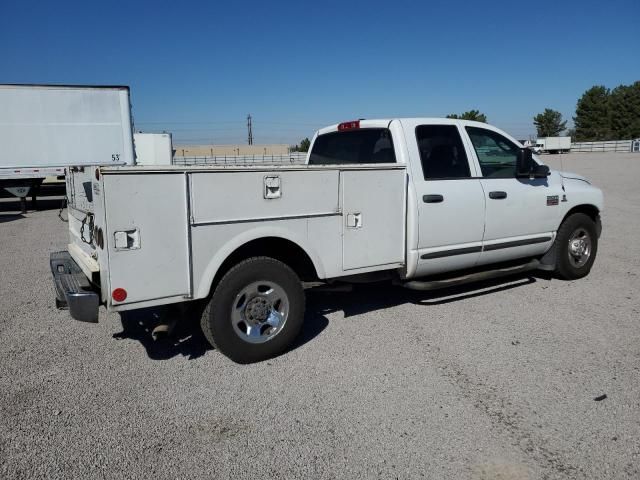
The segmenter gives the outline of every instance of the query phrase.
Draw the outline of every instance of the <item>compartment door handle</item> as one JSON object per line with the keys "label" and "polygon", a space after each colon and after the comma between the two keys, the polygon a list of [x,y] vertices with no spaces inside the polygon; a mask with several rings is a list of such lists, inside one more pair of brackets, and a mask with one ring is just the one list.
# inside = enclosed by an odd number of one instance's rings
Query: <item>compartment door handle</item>
{"label": "compartment door handle", "polygon": [[443,195],[437,194],[430,194],[426,195],[423,195],[423,202],[426,203],[441,203],[445,200],[444,199]]}

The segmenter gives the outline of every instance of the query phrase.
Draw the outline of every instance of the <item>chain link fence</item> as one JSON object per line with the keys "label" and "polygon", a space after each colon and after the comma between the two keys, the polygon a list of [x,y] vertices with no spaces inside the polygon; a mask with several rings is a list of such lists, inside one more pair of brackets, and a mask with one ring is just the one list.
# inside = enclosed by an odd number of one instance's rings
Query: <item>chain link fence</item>
{"label": "chain link fence", "polygon": [[305,163],[307,154],[306,152],[292,152],[292,153],[280,155],[239,155],[234,156],[230,155],[218,156],[174,156],[173,161],[173,165],[228,165],[232,166],[253,165],[299,165]]}
{"label": "chain link fence", "polygon": [[632,140],[617,140],[613,141],[580,142],[571,143],[571,153],[590,152],[632,152]]}

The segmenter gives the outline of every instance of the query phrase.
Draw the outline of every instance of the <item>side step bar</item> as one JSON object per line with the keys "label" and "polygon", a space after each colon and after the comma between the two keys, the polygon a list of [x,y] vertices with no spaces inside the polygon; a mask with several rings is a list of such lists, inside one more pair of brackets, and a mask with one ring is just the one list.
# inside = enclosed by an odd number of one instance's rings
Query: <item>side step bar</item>
{"label": "side step bar", "polygon": [[541,265],[539,260],[533,259],[526,264],[479,272],[448,279],[428,281],[422,281],[416,280],[400,283],[401,286],[408,289],[422,291],[428,291],[446,288],[465,284],[475,282],[503,277],[538,269]]}
{"label": "side step bar", "polygon": [[68,308],[72,318],[81,321],[93,323],[98,323],[99,296],[81,269],[68,252],[65,251],[61,252],[55,252],[50,254],[50,265],[56,293],[56,306],[59,310]]}

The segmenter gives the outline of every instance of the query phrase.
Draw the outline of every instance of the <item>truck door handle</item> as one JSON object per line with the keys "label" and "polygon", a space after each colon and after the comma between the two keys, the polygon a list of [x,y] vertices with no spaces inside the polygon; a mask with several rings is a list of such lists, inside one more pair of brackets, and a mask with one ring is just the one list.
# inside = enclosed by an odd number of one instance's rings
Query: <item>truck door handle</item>
{"label": "truck door handle", "polygon": [[442,195],[438,194],[429,194],[427,195],[423,195],[423,202],[426,203],[439,203],[443,202],[444,198]]}
{"label": "truck door handle", "polygon": [[493,192],[489,192],[489,197],[492,199],[503,199],[507,198],[507,193],[503,191],[491,191]]}

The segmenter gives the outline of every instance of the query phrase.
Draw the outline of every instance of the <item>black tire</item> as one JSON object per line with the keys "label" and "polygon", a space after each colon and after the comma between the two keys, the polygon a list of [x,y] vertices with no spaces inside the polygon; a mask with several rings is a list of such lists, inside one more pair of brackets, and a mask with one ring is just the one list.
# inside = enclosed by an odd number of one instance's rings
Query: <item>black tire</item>
{"label": "black tire", "polygon": [[[209,342],[222,353],[235,362],[244,364],[261,361],[280,354],[292,343],[299,333],[304,319],[305,297],[302,285],[296,273],[288,265],[269,257],[252,257],[234,266],[222,277],[202,315],[201,322],[202,331]],[[264,343],[251,343],[235,323],[238,315],[248,315],[246,308],[239,308],[233,304],[241,293],[250,286],[263,281],[278,287],[285,296],[288,305],[286,319],[278,331],[271,337],[266,340],[258,339]],[[272,330],[270,326],[263,324],[267,329],[267,333]],[[248,300],[260,297],[259,293]],[[233,307],[237,310],[234,317]],[[245,297],[244,304],[249,303]]]}
{"label": "black tire", "polygon": [[[595,222],[586,214],[575,213],[565,219],[559,228],[555,242],[556,254],[556,266],[555,273],[557,277],[567,280],[572,280],[582,278],[589,274],[596,257],[598,246],[598,236]],[[589,254],[587,259],[581,265],[576,256],[570,253],[570,241],[575,235],[577,239],[584,238],[588,239],[589,245]],[[579,236],[584,233],[584,237]]]}

